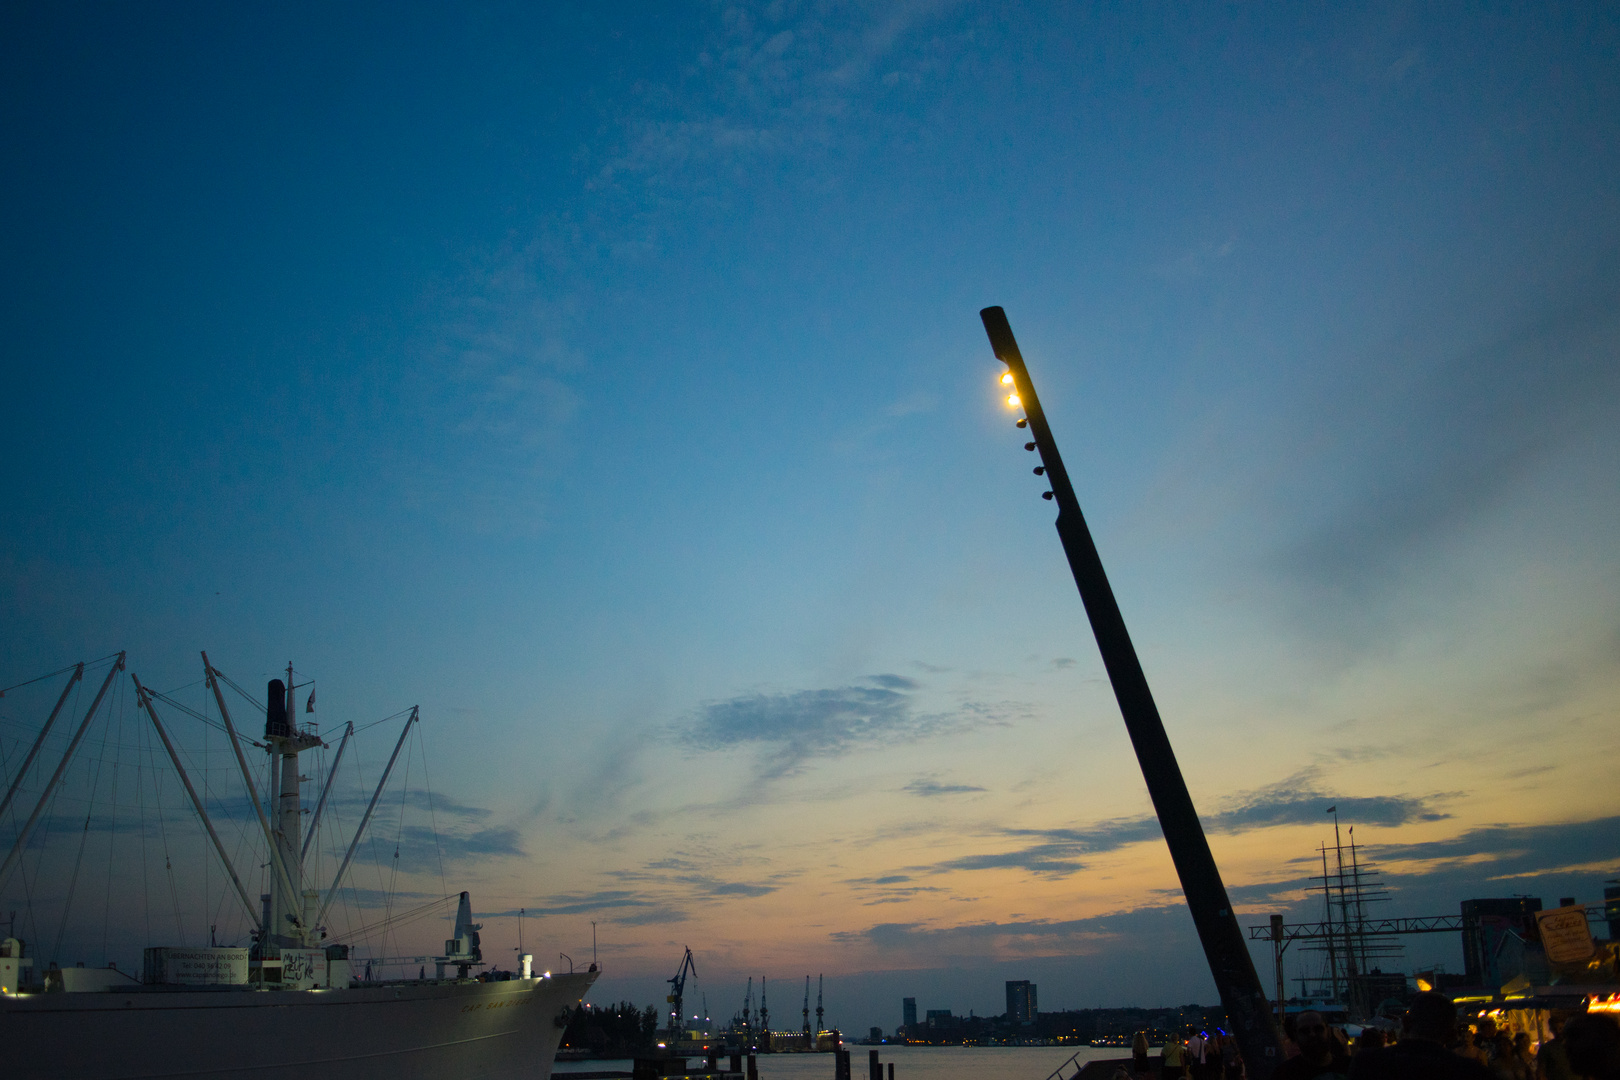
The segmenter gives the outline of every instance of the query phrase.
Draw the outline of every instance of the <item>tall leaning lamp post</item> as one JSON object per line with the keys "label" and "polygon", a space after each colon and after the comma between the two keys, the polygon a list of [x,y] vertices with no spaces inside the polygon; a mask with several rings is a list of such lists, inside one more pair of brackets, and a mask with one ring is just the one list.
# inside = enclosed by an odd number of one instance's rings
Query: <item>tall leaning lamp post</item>
{"label": "tall leaning lamp post", "polygon": [[1042,495],[1057,504],[1056,526],[1138,760],[1222,1004],[1229,1017],[1252,1080],[1267,1080],[1281,1061],[1280,1039],[1263,989],[1132,642],[1032,382],[1002,307],[987,307],[980,314],[995,356],[1009,368],[1001,379],[1009,391],[1008,404],[1024,413],[1017,425],[1031,436],[1024,449],[1038,452],[1041,463],[1033,472],[1046,478],[1051,488]]}

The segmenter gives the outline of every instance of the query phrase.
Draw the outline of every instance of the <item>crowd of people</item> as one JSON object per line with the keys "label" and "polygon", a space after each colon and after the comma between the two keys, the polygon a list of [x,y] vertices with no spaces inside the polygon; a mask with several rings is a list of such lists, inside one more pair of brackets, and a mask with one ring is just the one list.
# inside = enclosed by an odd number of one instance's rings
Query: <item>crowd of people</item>
{"label": "crowd of people", "polygon": [[1145,1032],[1137,1032],[1133,1040],[1131,1071],[1116,1080],[1134,1080],[1138,1077],[1161,1077],[1167,1080],[1243,1080],[1246,1072],[1236,1040],[1229,1034],[1218,1029],[1213,1032],[1203,1029],[1187,1028],[1180,1037],[1166,1040],[1160,1050],[1157,1070],[1150,1056],[1150,1049]]}
{"label": "crowd of people", "polygon": [[[1275,1080],[1620,1080],[1620,1021],[1608,1013],[1580,1013],[1552,1018],[1552,1038],[1536,1043],[1528,1033],[1503,1030],[1488,1016],[1469,1023],[1459,1019],[1454,1003],[1442,994],[1424,991],[1411,998],[1397,1033],[1366,1027],[1353,1040],[1316,1011],[1289,1018],[1284,1041],[1285,1059],[1272,1075]],[[1226,1033],[1188,1030],[1183,1038],[1167,1040],[1154,1063],[1144,1032],[1135,1036],[1130,1070],[1118,1069],[1115,1080],[1157,1077],[1161,1080],[1242,1080],[1247,1075],[1236,1041]]]}
{"label": "crowd of people", "polygon": [[1495,1020],[1485,1016],[1472,1023],[1460,1022],[1454,1003],[1440,993],[1427,992],[1414,995],[1408,1005],[1398,1033],[1388,1034],[1377,1028],[1364,1029],[1353,1045],[1341,1029],[1329,1025],[1319,1013],[1305,1012],[1295,1018],[1289,1037],[1290,1055],[1274,1073],[1274,1080],[1402,1080],[1422,1078],[1469,1080],[1620,1080],[1620,1023],[1610,1014],[1583,1014],[1554,1018],[1553,1038],[1536,1044],[1528,1033],[1500,1030]]}

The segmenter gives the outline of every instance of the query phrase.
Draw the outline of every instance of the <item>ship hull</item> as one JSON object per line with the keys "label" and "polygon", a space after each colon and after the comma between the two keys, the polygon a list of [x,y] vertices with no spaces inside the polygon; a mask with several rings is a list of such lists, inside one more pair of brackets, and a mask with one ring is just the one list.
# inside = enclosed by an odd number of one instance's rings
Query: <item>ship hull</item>
{"label": "ship hull", "polygon": [[0,1057],[9,1075],[49,1076],[56,1080],[235,1080],[286,1075],[305,1080],[360,1080],[374,1076],[397,1080],[488,1080],[517,1077],[547,1080],[566,1022],[565,1011],[578,1003],[597,976],[593,971],[526,980],[365,984],[353,988],[309,991],[192,990],[174,989],[95,993],[52,993],[0,997]]}

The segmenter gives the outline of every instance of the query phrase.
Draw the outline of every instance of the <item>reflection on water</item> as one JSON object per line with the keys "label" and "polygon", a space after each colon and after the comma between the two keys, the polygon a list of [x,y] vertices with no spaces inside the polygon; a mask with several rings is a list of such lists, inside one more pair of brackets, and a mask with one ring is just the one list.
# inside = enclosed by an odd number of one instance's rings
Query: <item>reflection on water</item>
{"label": "reflection on water", "polygon": [[[1081,1061],[1128,1057],[1130,1051],[1117,1048],[1061,1047],[966,1047],[850,1046],[852,1080],[868,1080],[868,1051],[877,1049],[887,1078],[887,1063],[894,1062],[896,1080],[1043,1080],[1079,1049]],[[775,1054],[758,1056],[759,1080],[834,1080],[834,1056],[830,1054]],[[564,1079],[571,1072],[630,1071],[633,1063],[627,1060],[558,1063],[553,1075]],[[688,1059],[695,1068],[701,1059]]]}

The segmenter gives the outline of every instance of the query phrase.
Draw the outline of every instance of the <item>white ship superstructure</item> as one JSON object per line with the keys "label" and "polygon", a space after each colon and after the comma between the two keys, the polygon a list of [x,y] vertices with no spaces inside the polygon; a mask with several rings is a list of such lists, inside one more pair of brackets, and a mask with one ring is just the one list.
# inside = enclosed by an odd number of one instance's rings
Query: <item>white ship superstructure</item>
{"label": "white ship superstructure", "polygon": [[[293,1075],[309,1080],[385,1076],[392,1080],[548,1076],[570,1012],[597,977],[597,971],[534,975],[529,955],[521,955],[518,972],[472,972],[485,966],[468,893],[461,892],[454,931],[441,955],[404,958],[433,966],[433,977],[379,982],[352,970],[348,946],[329,940],[324,922],[418,713],[413,709],[337,871],[324,893],[306,878],[306,858],[354,726],[347,727],[306,830],[299,755],[324,744],[315,729],[294,724],[293,672],[268,684],[263,747],[270,761],[266,798],[261,799],[215,670],[203,655],[206,678],[242,775],[268,853],[269,889],[255,904],[223,845],[146,688],[133,675],[138,704],[157,734],[253,927],[251,947],[147,948],[142,980],[113,969],[68,968],[37,972],[16,938],[0,940],[0,1052],[7,1074],[69,1080],[130,1080],[171,1077],[195,1080]],[[39,801],[43,808],[124,660],[121,653]],[[41,811],[35,810],[0,869],[0,880],[14,866]],[[26,771],[62,705],[58,703],[22,769]]]}

